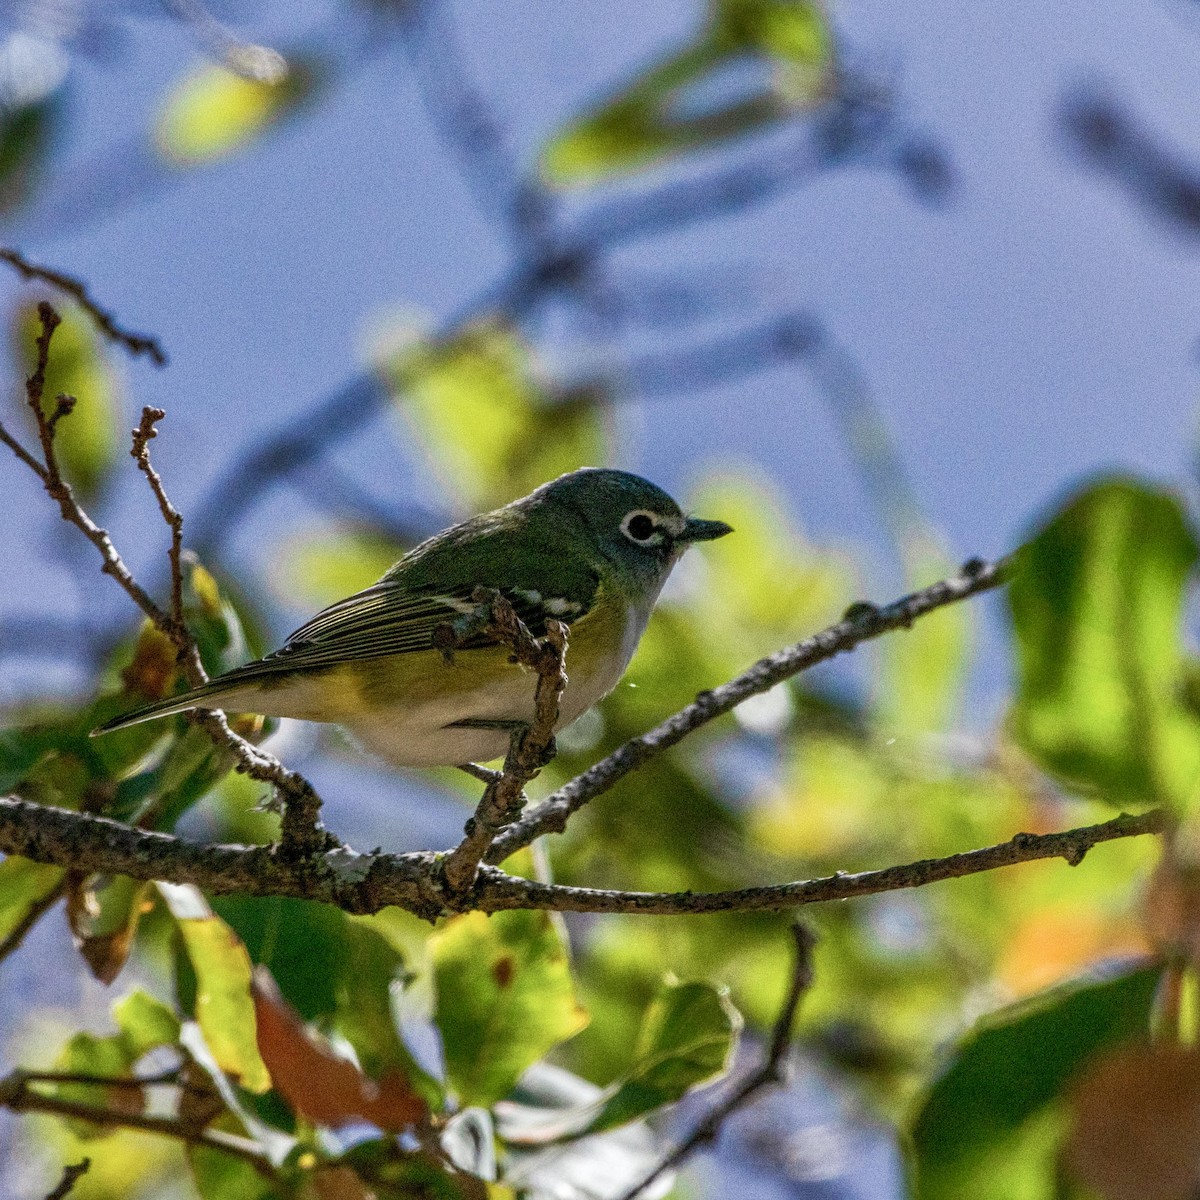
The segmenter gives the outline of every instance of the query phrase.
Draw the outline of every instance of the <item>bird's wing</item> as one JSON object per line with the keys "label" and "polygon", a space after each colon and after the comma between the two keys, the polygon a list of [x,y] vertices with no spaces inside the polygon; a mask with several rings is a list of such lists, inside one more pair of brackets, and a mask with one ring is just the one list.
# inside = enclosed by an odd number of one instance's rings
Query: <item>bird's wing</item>
{"label": "bird's wing", "polygon": [[[289,671],[317,669],[353,660],[433,650],[436,632],[442,627],[476,614],[481,606],[470,596],[474,588],[413,590],[395,582],[382,582],[330,606],[294,632],[281,649],[222,678],[228,681],[233,675],[242,680]],[[545,620],[550,615],[569,623],[586,614],[594,597],[571,599],[544,597],[536,590],[501,589],[519,617],[537,637],[545,631]],[[481,632],[470,632],[455,648],[472,649],[496,643]]]}

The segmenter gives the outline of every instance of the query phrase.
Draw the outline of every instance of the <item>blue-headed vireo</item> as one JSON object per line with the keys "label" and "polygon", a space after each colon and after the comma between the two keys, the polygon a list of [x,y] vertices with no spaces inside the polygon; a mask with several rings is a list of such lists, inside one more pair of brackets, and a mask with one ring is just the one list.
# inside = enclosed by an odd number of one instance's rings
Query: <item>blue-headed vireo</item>
{"label": "blue-headed vireo", "polygon": [[510,662],[510,649],[480,635],[468,639],[449,656],[438,649],[437,632],[479,607],[472,595],[479,586],[500,591],[535,635],[543,633],[547,616],[570,626],[569,681],[562,697],[559,728],[571,722],[614,688],[630,661],[665,580],[686,546],[732,532],[723,522],[687,517],[667,493],[636,474],[590,467],[566,474],[519,500],[446,529],[411,550],[374,585],[327,608],[290,636],[282,649],[183,693],[136,710],[105,724],[97,733],[199,707],[340,724],[369,750],[400,766],[439,766],[494,759],[506,752],[512,731],[533,719],[534,688],[529,676]]}

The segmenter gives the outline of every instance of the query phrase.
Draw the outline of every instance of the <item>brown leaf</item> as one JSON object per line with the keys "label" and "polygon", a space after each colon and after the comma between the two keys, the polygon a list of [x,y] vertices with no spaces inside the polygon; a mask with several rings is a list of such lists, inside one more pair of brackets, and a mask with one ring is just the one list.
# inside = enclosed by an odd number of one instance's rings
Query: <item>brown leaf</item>
{"label": "brown leaf", "polygon": [[251,989],[255,1007],[259,1052],[271,1076],[273,1085],[295,1112],[316,1123],[336,1128],[360,1117],[387,1131],[398,1131],[426,1121],[429,1115],[427,1105],[399,1072],[393,1071],[377,1082],[367,1077],[351,1062],[337,1055],[327,1041],[308,1029],[283,997],[270,973],[262,966],[255,968]]}
{"label": "brown leaf", "polygon": [[1194,863],[1182,860],[1169,846],[1164,852],[1152,876],[1143,900],[1143,919],[1148,935],[1167,956],[1185,956],[1195,963],[1200,963],[1200,869]]}
{"label": "brown leaf", "polygon": [[66,909],[68,922],[77,948],[95,977],[108,986],[116,979],[128,959],[141,917],[153,905],[147,898],[153,884],[136,882],[123,877],[87,876],[72,873],[67,876],[68,888]]}
{"label": "brown leaf", "polygon": [[1200,1049],[1175,1043],[1127,1045],[1100,1059],[1075,1083],[1069,1099],[1075,1120],[1062,1153],[1064,1169],[1078,1182],[1094,1190],[1104,1200],[1192,1200],[1200,1186]]}
{"label": "brown leaf", "polygon": [[136,645],[132,661],[121,673],[121,678],[126,690],[153,700],[161,699],[170,694],[177,672],[178,649],[170,639],[147,621],[143,626]]}
{"label": "brown leaf", "polygon": [[328,1165],[317,1168],[312,1177],[312,1186],[319,1200],[375,1200],[375,1195],[350,1167],[343,1165]]}

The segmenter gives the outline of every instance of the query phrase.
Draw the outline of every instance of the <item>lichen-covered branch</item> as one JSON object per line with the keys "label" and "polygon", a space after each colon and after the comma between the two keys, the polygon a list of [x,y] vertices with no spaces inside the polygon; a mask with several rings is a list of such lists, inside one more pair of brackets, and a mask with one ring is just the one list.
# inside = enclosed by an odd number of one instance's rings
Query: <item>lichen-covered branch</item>
{"label": "lichen-covered branch", "polygon": [[369,913],[394,905],[430,919],[451,911],[526,909],[585,912],[668,914],[779,910],[909,888],[1040,859],[1061,858],[1076,866],[1093,846],[1109,840],[1164,832],[1168,816],[1158,809],[1139,815],[1123,814],[1105,823],[1048,834],[1019,833],[1007,841],[977,850],[870,871],[715,893],[621,891],[539,883],[484,865],[467,891],[457,896],[447,890],[438,856],[427,852],[396,855],[358,853],[344,846],[300,859],[279,847],[199,844],[168,834],[135,829],[112,819],[0,797],[0,851],[85,872],[121,874],[140,879],[194,884],[210,893],[282,896],[318,900],[354,913]]}
{"label": "lichen-covered branch", "polygon": [[965,564],[960,573],[881,607],[863,603],[851,606],[840,621],[794,645],[763,658],[737,677],[710,691],[701,692],[694,701],[646,733],[629,740],[597,764],[576,777],[499,835],[485,858],[495,864],[547,832],[562,832],[570,815],[615,785],[620,779],[754,695],[760,694],[797,674],[886,633],[911,627],[914,621],[939,608],[1000,586],[1009,577],[1013,560],[1008,558],[990,563],[974,559]]}

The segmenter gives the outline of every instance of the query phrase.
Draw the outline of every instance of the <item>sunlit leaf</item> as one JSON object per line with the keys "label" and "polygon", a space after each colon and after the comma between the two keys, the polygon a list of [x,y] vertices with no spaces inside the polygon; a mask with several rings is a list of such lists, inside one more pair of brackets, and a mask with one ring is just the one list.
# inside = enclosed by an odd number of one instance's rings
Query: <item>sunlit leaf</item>
{"label": "sunlit leaf", "polygon": [[948,1069],[936,1082],[917,1111],[912,1127],[913,1161],[921,1200],[949,1200],[976,1195],[971,1186],[981,1176],[981,1164],[1044,1108],[1061,1097],[1067,1084],[1084,1063],[1101,1050],[1145,1035],[1160,970],[1150,967],[1103,981],[1064,986],[989,1016],[961,1043]]}
{"label": "sunlit leaf", "polygon": [[251,963],[245,947],[225,922],[213,914],[199,892],[185,885],[157,885],[175,919],[195,977],[195,1018],[218,1065],[250,1092],[265,1092],[270,1086],[270,1076],[257,1048],[254,1006],[250,993]]}
{"label": "sunlit leaf", "polygon": [[436,993],[435,1021],[442,1035],[448,1080],[463,1104],[487,1105],[507,1094],[527,1067],[585,1026],[587,1018],[576,999],[567,955],[554,920],[545,912],[515,911],[494,914],[470,913],[451,919],[430,938]]}
{"label": "sunlit leaf", "polygon": [[42,908],[49,897],[58,893],[65,873],[61,868],[10,855],[0,862],[0,943],[6,941],[38,911]]}
{"label": "sunlit leaf", "polygon": [[[54,414],[59,393],[75,397],[75,408],[56,423],[55,451],[66,479],[87,499],[94,497],[104,483],[122,446],[121,404],[116,378],[106,359],[104,346],[90,317],[78,307],[55,301],[63,320],[53,334],[41,405],[46,415]],[[33,371],[37,358],[35,341],[42,330],[35,302],[17,308],[12,326],[15,355],[25,375]]]}
{"label": "sunlit leaf", "polygon": [[1071,785],[1096,793],[1114,804],[1186,804],[1200,784],[1200,719],[1182,701],[1188,664],[1180,635],[1187,585],[1198,555],[1195,538],[1175,497],[1120,478],[1095,484],[1072,499],[1026,547],[1010,591],[1019,673],[1013,728],[1020,743],[1041,765]]}
{"label": "sunlit leaf", "polygon": [[317,77],[315,63],[292,61],[283,77],[275,82],[249,78],[209,62],[180,81],[169,94],[158,117],[154,134],[157,148],[172,164],[185,167],[205,164],[246,147],[263,132],[286,117],[311,96]]}
{"label": "sunlit leaf", "polygon": [[447,490],[472,511],[489,508],[526,494],[538,485],[576,467],[601,464],[608,456],[602,394],[589,387],[562,393],[539,378],[529,346],[513,328],[498,321],[472,326],[441,346],[422,345],[394,353],[382,368],[399,400],[400,409],[422,443]]}
{"label": "sunlit leaf", "polygon": [[576,186],[642,168],[672,156],[720,143],[789,117],[822,97],[833,55],[829,27],[820,9],[808,0],[716,0],[708,22],[695,41],[668,60],[655,66],[601,107],[554,138],[542,154],[541,171],[546,181],[559,186]]}

